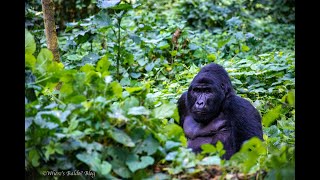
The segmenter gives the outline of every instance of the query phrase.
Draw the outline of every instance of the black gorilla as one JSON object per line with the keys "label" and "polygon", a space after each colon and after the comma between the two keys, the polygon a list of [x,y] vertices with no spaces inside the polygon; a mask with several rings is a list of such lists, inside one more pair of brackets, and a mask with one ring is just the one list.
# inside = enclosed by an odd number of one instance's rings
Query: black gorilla
{"label": "black gorilla", "polygon": [[178,101],[178,109],[180,117],[180,123],[188,140],[188,147],[192,148],[194,152],[201,152],[201,145],[207,143],[214,144],[219,140],[224,144],[224,148],[226,151],[224,158],[228,159],[239,150],[243,142],[255,136],[261,139],[263,135],[260,114],[250,102],[236,95],[234,91],[228,74],[223,67],[214,63],[212,63],[200,69],[201,70],[194,78],[187,92],[184,92]]}

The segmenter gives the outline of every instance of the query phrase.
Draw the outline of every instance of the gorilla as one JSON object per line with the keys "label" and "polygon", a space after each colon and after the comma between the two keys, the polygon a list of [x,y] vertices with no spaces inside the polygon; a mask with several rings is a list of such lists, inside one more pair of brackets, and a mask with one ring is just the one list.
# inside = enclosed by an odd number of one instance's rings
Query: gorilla
{"label": "gorilla", "polygon": [[202,68],[192,81],[187,91],[182,94],[178,101],[178,110],[180,118],[180,125],[183,129],[185,135],[187,139],[188,147],[192,149],[195,153],[201,152],[201,145],[208,143],[215,145],[218,141],[222,142],[226,151],[222,158],[229,159],[235,153],[239,151],[243,142],[253,137],[257,137],[263,140],[263,134],[260,114],[250,102],[236,94],[233,88],[227,72],[222,66],[214,63],[210,63]]}

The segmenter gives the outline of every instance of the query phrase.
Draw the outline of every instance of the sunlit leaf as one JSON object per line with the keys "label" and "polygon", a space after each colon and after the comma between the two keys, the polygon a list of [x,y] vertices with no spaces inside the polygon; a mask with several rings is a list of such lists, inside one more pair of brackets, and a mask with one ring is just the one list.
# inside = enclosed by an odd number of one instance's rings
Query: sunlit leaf
{"label": "sunlit leaf", "polygon": [[206,157],[202,159],[199,163],[199,164],[204,165],[221,165],[221,159],[217,156],[209,156],[211,157]]}
{"label": "sunlit leaf", "polygon": [[170,103],[167,103],[163,104],[159,107],[155,108],[152,113],[154,117],[158,119],[162,119],[170,117],[174,114],[174,110],[178,107],[174,104]]}
{"label": "sunlit leaf", "polygon": [[202,153],[215,153],[217,151],[216,147],[215,147],[211,144],[205,144],[201,145],[201,147],[202,151],[203,149]]}
{"label": "sunlit leaf", "polygon": [[98,0],[97,2],[97,6],[100,8],[109,8],[114,6],[120,3],[121,0]]}
{"label": "sunlit leaf", "polygon": [[117,142],[118,142],[126,146],[130,147],[134,147],[135,145],[133,141],[131,139],[124,131],[114,128],[113,130],[108,131],[110,136]]}
{"label": "sunlit leaf", "polygon": [[25,31],[25,54],[29,54],[31,55],[35,52],[36,48],[36,44],[33,36],[26,28]]}
{"label": "sunlit leaf", "polygon": [[32,68],[31,69],[33,72],[35,68],[36,58],[31,54],[25,54],[25,63],[26,67]]}
{"label": "sunlit leaf", "polygon": [[154,68],[155,64],[156,63],[151,63],[153,62],[149,63],[148,63],[145,68],[145,70],[149,72],[150,71]]}
{"label": "sunlit leaf", "polygon": [[150,111],[143,106],[138,106],[140,107],[133,107],[129,109],[128,114],[131,115],[149,115],[150,113]]}
{"label": "sunlit leaf", "polygon": [[147,167],[148,166],[153,164],[154,163],[154,159],[152,157],[148,156],[143,156],[139,158],[139,156],[135,155],[130,155],[127,160],[126,163],[131,171],[134,172],[139,169],[142,169]]}
{"label": "sunlit leaf", "polygon": [[279,118],[282,107],[282,105],[279,105],[274,108],[268,111],[262,118],[262,122],[265,127],[269,127],[273,122]]}
{"label": "sunlit leaf", "polygon": [[216,59],[216,55],[212,54],[209,54],[207,57],[209,61],[215,61]]}
{"label": "sunlit leaf", "polygon": [[140,144],[135,147],[134,152],[138,153],[139,154],[143,153],[144,152],[148,154],[146,155],[151,155],[155,153],[159,147],[160,146],[159,142],[150,135]]}
{"label": "sunlit leaf", "polygon": [[293,90],[291,91],[289,91],[287,98],[288,103],[292,106],[295,106],[295,91]]}
{"label": "sunlit leaf", "polygon": [[114,81],[115,82],[110,83],[111,89],[112,87],[113,92],[116,97],[121,98],[122,96],[122,89],[123,91],[122,87],[118,82]]}
{"label": "sunlit leaf", "polygon": [[110,62],[107,57],[108,56],[104,56],[98,61],[97,65],[96,70],[102,73],[104,72],[108,72],[109,67],[111,63]]}
{"label": "sunlit leaf", "polygon": [[246,45],[242,45],[241,48],[242,51],[245,52],[249,51],[251,49],[247,46]]}

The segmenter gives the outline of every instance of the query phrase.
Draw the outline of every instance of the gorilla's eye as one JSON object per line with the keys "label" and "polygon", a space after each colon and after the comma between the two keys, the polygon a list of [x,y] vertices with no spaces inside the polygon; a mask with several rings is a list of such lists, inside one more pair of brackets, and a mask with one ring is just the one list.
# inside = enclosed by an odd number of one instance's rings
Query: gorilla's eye
{"label": "gorilla's eye", "polygon": [[199,88],[193,88],[193,91],[196,92],[201,92],[201,89]]}
{"label": "gorilla's eye", "polygon": [[195,87],[197,88],[193,88],[193,91],[197,93],[210,93],[211,92],[210,88],[203,88]]}

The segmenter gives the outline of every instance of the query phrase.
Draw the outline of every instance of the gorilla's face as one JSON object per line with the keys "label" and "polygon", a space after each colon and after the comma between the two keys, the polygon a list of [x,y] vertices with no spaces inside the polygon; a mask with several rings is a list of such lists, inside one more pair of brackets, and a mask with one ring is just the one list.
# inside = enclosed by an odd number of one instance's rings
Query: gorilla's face
{"label": "gorilla's face", "polygon": [[209,122],[219,115],[219,113],[221,110],[222,101],[223,101],[225,97],[225,93],[223,89],[223,84],[218,81],[213,82],[213,79],[209,79],[205,77],[201,77],[197,76],[193,81],[190,86],[188,90],[187,99],[189,107],[188,107],[194,120],[198,122],[199,123],[203,123],[205,124]]}

